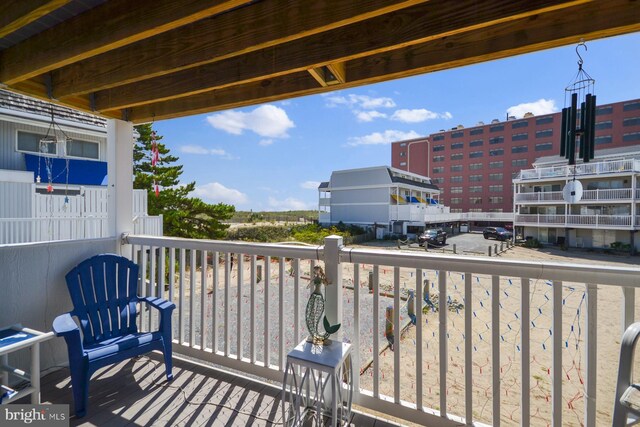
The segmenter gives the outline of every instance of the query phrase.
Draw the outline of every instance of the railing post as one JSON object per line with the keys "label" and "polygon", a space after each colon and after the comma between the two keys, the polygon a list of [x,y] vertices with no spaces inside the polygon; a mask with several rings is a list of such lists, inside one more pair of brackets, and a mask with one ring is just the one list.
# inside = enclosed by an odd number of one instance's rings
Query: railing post
{"label": "railing post", "polygon": [[[326,299],[325,312],[330,325],[342,324],[343,289],[342,284],[342,270],[340,264],[340,252],[343,246],[343,238],[340,236],[332,235],[324,238],[324,250],[325,272],[326,277],[329,284],[326,288],[325,301]],[[336,339],[341,342],[342,333],[339,329]]]}
{"label": "railing post", "polygon": [[586,370],[585,393],[585,416],[584,418],[586,426],[592,426],[596,425],[596,407],[597,377],[597,285],[593,284],[586,284],[586,311],[584,319],[585,329],[585,346]]}

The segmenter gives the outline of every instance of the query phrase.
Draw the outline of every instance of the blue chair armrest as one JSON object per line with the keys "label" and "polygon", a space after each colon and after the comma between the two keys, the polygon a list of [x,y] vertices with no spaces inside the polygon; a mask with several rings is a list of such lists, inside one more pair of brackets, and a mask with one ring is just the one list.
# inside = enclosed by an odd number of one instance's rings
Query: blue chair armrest
{"label": "blue chair armrest", "polygon": [[158,310],[160,315],[160,319],[159,330],[170,340],[171,334],[171,319],[172,311],[176,308],[175,304],[164,299],[157,297],[147,296],[149,297],[139,297],[139,301],[144,302],[148,304],[152,307]]}
{"label": "blue chair armrest", "polygon": [[76,334],[79,336],[80,333],[79,328],[73,319],[70,313],[66,313],[56,317],[53,322],[52,329],[56,336],[70,337]]}

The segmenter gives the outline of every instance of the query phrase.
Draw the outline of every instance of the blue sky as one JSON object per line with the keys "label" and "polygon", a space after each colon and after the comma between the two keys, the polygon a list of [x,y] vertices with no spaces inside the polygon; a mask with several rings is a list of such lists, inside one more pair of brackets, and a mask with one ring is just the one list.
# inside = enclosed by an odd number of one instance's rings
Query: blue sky
{"label": "blue sky", "polygon": [[[504,120],[508,111],[519,118],[526,110],[539,114],[558,111],[564,105],[564,89],[577,73],[575,45],[367,86],[238,109],[158,122],[154,125],[166,145],[184,166],[183,182],[197,181],[195,195],[210,203],[224,202],[235,205],[237,210],[284,210],[317,208],[317,183],[330,178],[330,171],[390,164],[391,142],[425,135],[461,124],[467,127],[496,118]],[[640,32],[629,35],[587,42],[588,51],[581,50],[585,69],[596,81],[595,90],[600,104],[640,98]]]}

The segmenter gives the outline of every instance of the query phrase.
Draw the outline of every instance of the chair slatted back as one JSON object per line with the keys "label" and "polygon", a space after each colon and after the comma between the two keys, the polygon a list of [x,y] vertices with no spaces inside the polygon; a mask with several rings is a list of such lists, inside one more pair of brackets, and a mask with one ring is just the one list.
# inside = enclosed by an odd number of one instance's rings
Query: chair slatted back
{"label": "chair slatted back", "polygon": [[85,345],[111,338],[137,332],[136,316],[137,312],[137,301],[138,265],[124,257],[112,254],[100,254],[84,261],[70,271],[66,276],[66,281],[74,307],[71,314],[79,318]]}

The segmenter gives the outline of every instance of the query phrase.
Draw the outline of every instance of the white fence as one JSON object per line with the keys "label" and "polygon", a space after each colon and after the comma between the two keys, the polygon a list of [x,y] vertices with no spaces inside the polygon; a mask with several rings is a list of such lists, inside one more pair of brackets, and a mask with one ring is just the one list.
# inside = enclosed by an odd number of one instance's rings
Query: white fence
{"label": "white fence", "polygon": [[[174,315],[174,351],[278,382],[282,380],[286,354],[305,336],[304,307],[310,292],[309,284],[314,265],[323,266],[330,283],[326,288],[326,312],[331,321],[335,317],[343,324],[338,337],[354,345],[354,364],[361,372],[354,384],[354,403],[423,425],[450,426],[473,423],[536,425],[609,425],[614,392],[607,392],[615,378],[620,331],[634,320],[635,288],[640,287],[640,269],[522,261],[344,248],[337,237],[326,238],[324,246],[316,247],[128,236],[132,256],[147,274],[141,293],[168,298],[178,305]],[[393,309],[393,352],[388,348],[384,313],[388,305]],[[409,288],[416,294],[415,326],[410,323],[406,299]],[[608,325],[605,334],[598,334],[598,302],[607,310],[601,324]],[[158,321],[145,313],[141,323],[150,328]],[[609,362],[598,368],[598,358],[604,351]],[[613,288],[620,290],[620,302],[611,301]],[[623,314],[617,333],[610,327]],[[448,309],[439,309],[438,301],[446,303]]]}
{"label": "white fence", "polygon": [[554,215],[540,214],[516,214],[513,222],[517,225],[531,225],[546,226],[550,225],[559,226],[567,226],[583,228],[613,228],[628,229],[632,228],[632,215],[570,215],[558,214]]}
{"label": "white fence", "polygon": [[548,167],[541,167],[533,169],[522,170],[517,179],[521,180],[538,179],[571,177],[575,176],[596,175],[619,173],[627,173],[640,171],[640,161],[633,159],[606,161],[582,164],[571,166],[567,165]]}
{"label": "white fence", "polygon": [[[628,188],[624,189],[607,189],[585,190],[580,201],[629,201],[632,197],[632,189]],[[557,202],[564,203],[563,193],[559,191],[555,192],[543,192],[517,193],[515,196],[515,203],[540,202]]]}
{"label": "white fence", "polygon": [[[33,193],[33,217],[37,218],[54,217],[97,217],[106,216],[108,212],[108,192],[106,188],[89,188],[81,187],[79,195],[56,195]],[[141,216],[147,214],[147,192],[144,190],[133,190],[133,211],[134,216]]]}

